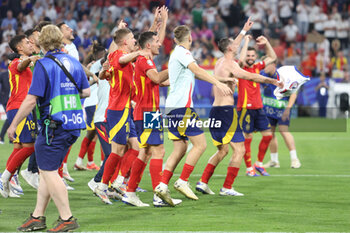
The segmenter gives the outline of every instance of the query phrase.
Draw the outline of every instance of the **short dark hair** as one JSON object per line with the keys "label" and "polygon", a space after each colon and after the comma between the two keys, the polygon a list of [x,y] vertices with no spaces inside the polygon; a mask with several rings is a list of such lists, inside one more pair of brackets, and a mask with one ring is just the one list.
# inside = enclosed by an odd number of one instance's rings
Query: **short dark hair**
{"label": "short dark hair", "polygon": [[247,51],[254,51],[256,53],[257,52],[255,48],[253,47],[249,47],[248,46]]}
{"label": "short dark hair", "polygon": [[61,22],[57,24],[56,25],[60,30],[61,28],[64,24],[67,24],[65,22]]}
{"label": "short dark hair", "polygon": [[41,32],[42,28],[45,26],[52,24],[51,22],[47,21],[41,21],[34,27],[34,31],[35,30],[39,32]]}
{"label": "short dark hair", "polygon": [[38,29],[34,28],[30,29],[29,29],[24,32],[25,35],[29,38],[33,33],[37,31],[40,32]]}
{"label": "short dark hair", "polygon": [[158,34],[156,33],[151,31],[147,31],[142,33],[141,33],[138,41],[141,48],[142,49],[144,49],[147,43],[148,42],[152,40],[154,35],[155,36]]}
{"label": "short dark hair", "polygon": [[121,43],[124,38],[127,34],[132,33],[132,32],[130,29],[126,28],[121,28],[123,29],[118,29],[115,33],[114,37],[114,41],[117,45]]}
{"label": "short dark hair", "polygon": [[219,50],[223,53],[225,53],[227,50],[227,48],[230,44],[231,43],[230,38],[224,38],[220,39],[220,40],[218,44]]}
{"label": "short dark hair", "polygon": [[16,53],[18,53],[17,46],[20,42],[21,43],[22,40],[26,38],[26,35],[22,34],[21,35],[17,35],[12,38],[9,43],[10,48]]}

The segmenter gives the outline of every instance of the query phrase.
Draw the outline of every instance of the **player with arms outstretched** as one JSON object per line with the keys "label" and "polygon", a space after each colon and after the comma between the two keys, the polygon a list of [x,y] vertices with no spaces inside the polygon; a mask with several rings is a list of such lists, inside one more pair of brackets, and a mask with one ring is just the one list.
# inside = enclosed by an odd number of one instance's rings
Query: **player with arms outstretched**
{"label": "player with arms outstretched", "polygon": [[182,193],[187,197],[194,200],[198,200],[198,198],[193,192],[189,186],[188,179],[193,170],[195,165],[206,148],[206,142],[204,134],[201,128],[194,124],[190,126],[188,122],[192,121],[197,122],[199,118],[193,107],[192,97],[195,83],[194,76],[205,81],[212,83],[225,95],[232,95],[232,90],[220,81],[228,81],[232,79],[224,78],[216,79],[198,66],[189,50],[192,43],[191,30],[186,26],[182,25],[175,28],[174,31],[175,41],[177,45],[170,57],[169,64],[169,71],[170,91],[166,101],[166,110],[169,122],[172,122],[169,128],[169,138],[173,141],[174,149],[167,161],[163,173],[160,184],[155,189],[156,194],[171,206],[175,205],[172,200],[169,193],[168,184],[177,165],[185,154],[187,149],[187,141],[189,138],[193,146],[188,155],[180,177],[174,184],[175,189]]}
{"label": "player with arms outstretched", "polygon": [[[234,99],[232,95],[227,96],[223,95],[214,85],[213,89],[215,99],[208,118],[214,118],[221,121],[221,128],[209,127],[214,145],[218,148],[217,152],[210,158],[201,178],[201,180],[197,183],[196,190],[206,194],[214,194],[214,192],[209,188],[208,183],[216,167],[228,153],[230,144],[234,151],[228,165],[226,178],[223,186],[220,190],[220,195],[229,196],[243,196],[243,194],[234,190],[232,186],[239,170],[242,159],[245,153],[243,132],[238,120],[238,115],[236,110],[234,107]],[[214,75],[225,77],[233,77],[242,80],[247,80],[262,83],[268,83],[276,85],[280,85],[276,80],[264,77],[258,74],[250,73],[240,68],[236,61],[234,60],[237,49],[246,31],[249,30],[253,23],[248,20],[240,34],[235,40],[228,38],[221,39],[219,43],[219,49],[224,53],[224,57],[220,58],[217,62],[214,71]],[[228,82],[227,84],[233,92],[235,87],[235,82]]]}
{"label": "player with arms outstretched", "polygon": [[[263,167],[263,161],[265,154],[272,139],[272,135],[269,122],[264,111],[260,91],[260,84],[253,81],[245,80],[240,80],[238,84],[238,98],[237,109],[239,112],[240,117],[239,121],[245,134],[245,147],[246,151],[244,157],[247,168],[246,174],[249,176],[260,176],[254,171],[258,171],[262,176],[270,176]],[[245,37],[245,42],[240,54],[239,63],[242,68],[249,72],[259,74],[261,70],[265,68],[265,66],[275,61],[277,57],[272,47],[268,41],[264,36],[257,37],[257,45],[265,45],[266,51],[266,58],[262,61],[258,63],[255,63],[257,56],[256,50],[250,46],[248,49],[249,37]],[[260,131],[263,136],[259,145],[258,159],[253,168],[251,162],[251,147],[250,147],[254,131]]]}

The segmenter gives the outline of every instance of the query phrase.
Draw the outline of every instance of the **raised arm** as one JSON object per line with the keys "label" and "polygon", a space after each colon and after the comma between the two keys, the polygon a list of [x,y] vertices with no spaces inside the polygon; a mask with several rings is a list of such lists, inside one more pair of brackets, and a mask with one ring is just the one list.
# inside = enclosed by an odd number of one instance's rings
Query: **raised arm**
{"label": "raised arm", "polygon": [[164,6],[160,9],[161,23],[161,25],[158,33],[159,41],[162,45],[165,37],[166,29],[168,18],[168,8]]}
{"label": "raised arm", "polygon": [[[115,40],[113,40],[108,49],[108,52],[109,54],[117,50],[118,49],[118,45],[113,41]],[[126,28],[127,25],[122,19],[119,23],[117,28],[119,29],[124,28]]]}
{"label": "raised arm", "polygon": [[234,40],[234,42],[237,46],[237,48],[238,48],[246,34],[251,28],[254,23],[254,22],[250,20],[251,18],[250,16],[244,25],[244,27],[243,27],[241,32],[239,34]]}
{"label": "raised arm", "polygon": [[246,56],[249,43],[249,42],[251,38],[251,36],[250,35],[246,35],[244,38],[244,44],[240,52],[239,60],[238,63],[240,67],[243,67],[245,63]]}
{"label": "raised arm", "polygon": [[160,9],[161,8],[157,7],[154,14],[154,19],[152,24],[150,28],[149,27],[149,31],[156,32],[157,30],[158,21],[160,16]]}
{"label": "raised arm", "polygon": [[257,45],[265,45],[266,53],[266,58],[264,59],[265,65],[266,66],[276,61],[277,57],[277,56],[268,40],[263,36],[259,36],[257,39]]}

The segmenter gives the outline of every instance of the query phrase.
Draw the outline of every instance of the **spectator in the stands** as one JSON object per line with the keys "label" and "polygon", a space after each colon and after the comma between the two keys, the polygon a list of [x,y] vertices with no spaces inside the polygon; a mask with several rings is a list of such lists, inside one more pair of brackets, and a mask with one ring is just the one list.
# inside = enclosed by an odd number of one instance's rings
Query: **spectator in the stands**
{"label": "spectator in the stands", "polygon": [[290,18],[291,20],[292,16],[292,9],[294,6],[294,4],[292,0],[282,0],[278,2],[279,10],[279,15],[280,19],[283,24],[283,25],[287,25]]}
{"label": "spectator in the stands", "polygon": [[50,18],[51,22],[52,20],[54,23],[57,18],[57,12],[53,4],[54,3],[49,3],[48,7],[49,8],[45,10],[45,16],[49,18]]}
{"label": "spectator in the stands", "polygon": [[221,15],[221,16],[227,25],[228,23],[229,25],[231,17],[230,14],[230,5],[232,4],[233,0],[219,0],[218,5],[219,11]]}
{"label": "spectator in the stands", "polygon": [[220,15],[216,15],[215,18],[215,22],[212,29],[214,34],[215,43],[218,44],[219,40],[228,36],[228,28],[226,24],[222,19]]}
{"label": "spectator in the stands", "polygon": [[218,13],[216,8],[214,6],[213,7],[209,1],[207,1],[203,10],[203,17],[204,15],[207,19],[208,26],[211,30],[212,29],[215,22],[215,18]]}
{"label": "spectator in the stands", "polygon": [[75,31],[76,29],[77,31],[77,22],[73,17],[73,12],[68,12],[68,13],[65,20],[64,21],[69,27]]}
{"label": "spectator in the stands", "polygon": [[13,12],[10,10],[8,10],[6,15],[8,16],[2,20],[1,25],[1,30],[5,30],[8,29],[8,25],[11,25],[14,30],[17,30],[17,22],[16,18],[13,17]]}
{"label": "spectator in the stands", "polygon": [[349,38],[348,38],[350,27],[349,20],[346,16],[342,15],[341,20],[342,21],[337,22],[337,38],[340,40],[341,44],[341,49],[347,49],[348,47]]}
{"label": "spectator in the stands", "polygon": [[326,117],[327,113],[328,92],[329,86],[327,80],[326,82],[326,78],[325,73],[322,72],[320,76],[320,81],[319,83],[315,89],[317,93],[317,100],[319,107],[319,117]]}
{"label": "spectator in the stands", "polygon": [[[318,8],[318,11],[314,16],[314,28],[316,31],[322,35],[324,34],[324,28],[325,24],[328,19],[328,16],[323,12],[321,8]],[[316,10],[317,8],[315,8],[315,12]]]}
{"label": "spectator in the stands", "polygon": [[329,65],[330,61],[328,56],[325,56],[325,50],[322,48],[321,47],[318,51],[318,54],[316,58],[316,75],[324,74],[328,74],[329,70]]}
{"label": "spectator in the stands", "polygon": [[202,24],[202,15],[207,16],[203,14],[203,7],[201,3],[202,2],[197,2],[191,12],[192,16],[192,20],[194,25],[200,27]]}
{"label": "spectator in the stands", "polygon": [[331,45],[332,43],[332,41],[336,38],[337,22],[332,16],[329,13],[328,18],[324,23],[324,35],[329,41]]}
{"label": "spectator in the stands", "polygon": [[297,23],[299,30],[299,34],[303,37],[305,37],[308,32],[309,24],[309,17],[310,9],[308,5],[306,3],[305,5],[305,0],[300,0],[300,1],[296,8],[297,14]]}
{"label": "spectator in the stands", "polygon": [[299,30],[297,26],[294,23],[293,19],[289,19],[288,22],[288,24],[283,28],[285,35],[287,43],[288,42],[294,42],[296,41]]}
{"label": "spectator in the stands", "polygon": [[251,18],[251,19],[254,23],[251,28],[252,34],[254,39],[255,39],[262,35],[263,23],[263,17],[260,11],[258,11],[257,7],[253,4],[250,9],[247,13],[247,16]]}
{"label": "spectator in the stands", "polygon": [[332,57],[331,61],[332,75],[333,78],[342,78],[344,77],[344,73],[347,69],[348,71],[348,61],[344,54],[342,50],[337,51],[337,55]]}
{"label": "spectator in the stands", "polygon": [[244,14],[242,6],[239,0],[233,0],[233,2],[230,6],[230,12],[231,20],[230,20],[232,27],[240,27],[240,23],[244,20]]}

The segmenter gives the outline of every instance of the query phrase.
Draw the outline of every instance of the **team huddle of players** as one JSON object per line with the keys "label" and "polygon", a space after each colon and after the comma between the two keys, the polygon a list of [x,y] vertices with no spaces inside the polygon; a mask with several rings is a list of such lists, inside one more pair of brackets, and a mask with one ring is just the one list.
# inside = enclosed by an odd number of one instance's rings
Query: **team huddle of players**
{"label": "team huddle of players", "polygon": [[[174,184],[174,188],[190,199],[198,200],[197,196],[190,187],[188,180],[197,162],[206,149],[206,140],[202,129],[195,124],[188,126],[187,121],[200,121],[198,114],[194,111],[192,98],[196,78],[212,83],[215,101],[208,117],[222,122],[220,128],[210,127],[211,138],[218,151],[209,159],[200,180],[196,185],[196,190],[204,194],[214,194],[208,183],[216,167],[228,153],[230,145],[234,150],[228,165],[226,178],[219,194],[226,196],[244,196],[232,187],[244,157],[247,168],[246,176],[269,176],[264,167],[279,167],[276,140],[273,133],[277,123],[290,151],[293,168],[300,168],[300,163],[296,154],[293,136],[288,131],[290,112],[295,100],[295,96],[280,101],[284,104],[278,104],[272,93],[274,86],[284,87],[278,80],[276,69],[276,55],[267,39],[263,36],[256,38],[256,44],[266,48],[266,56],[261,62],[255,63],[257,56],[255,49],[247,46],[252,37],[246,34],[254,23],[248,19],[239,35],[235,39],[227,38],[221,39],[218,45],[224,56],[217,61],[213,75],[208,74],[205,70],[198,66],[190,51],[192,42],[191,31],[187,26],[179,26],[174,29],[174,39],[177,44],[170,57],[167,70],[158,72],[153,59],[158,54],[164,38],[168,17],[166,7],[156,9],[155,22],[149,31],[140,34],[138,40],[122,21],[107,52],[102,49],[95,51],[95,61],[89,68],[85,68],[86,74],[91,80],[91,95],[85,102],[87,124],[90,131],[97,132],[104,156],[104,161],[100,169],[89,159],[88,169],[100,170],[88,184],[95,194],[106,204],[112,204],[111,198],[118,199],[133,206],[144,207],[150,205],[141,201],[136,193],[148,161],[154,194],[153,205],[158,207],[179,205],[183,200],[171,198],[168,185],[176,167],[188,150],[188,139],[192,145],[179,178]],[[32,36],[35,45],[35,53],[40,54],[40,49],[34,38],[39,30],[33,30],[32,35],[19,37],[10,47],[21,56],[13,60],[9,66],[11,90],[11,96],[6,110],[10,121],[14,117],[30,86],[32,73],[30,69],[41,56],[31,54],[30,41]],[[0,178],[0,191],[3,197],[16,196],[20,190],[16,185],[16,172],[24,161],[34,152],[34,140],[35,120],[31,114],[17,128],[14,149],[7,162],[6,169]],[[170,86],[165,106],[165,115],[173,122],[186,122],[182,127],[177,124],[170,125],[168,129],[168,137],[172,140],[174,149],[163,166],[163,160],[165,153],[163,142],[163,128],[144,128],[144,113],[153,112],[155,118],[161,118],[159,102],[159,86]],[[88,133],[82,144],[81,154],[73,168],[80,170],[87,169],[81,164],[85,152],[92,154],[95,146],[95,135]],[[254,131],[260,131],[262,135],[257,160],[252,166],[250,145]],[[60,28],[67,40],[65,47],[69,55],[73,45],[69,40],[72,35],[67,25],[61,24]],[[272,100],[263,105],[259,83],[265,83],[264,96]],[[263,160],[271,142],[271,160],[263,166]],[[62,165],[61,176],[73,182],[68,172],[62,169],[67,165]],[[26,169],[22,175],[32,171],[31,179],[37,180],[35,169]],[[233,94],[238,84],[238,101],[235,109]],[[237,60],[238,49],[244,38],[244,43]],[[265,114],[264,107],[274,108]],[[37,183],[31,180],[27,183]],[[264,74],[259,73],[265,69]]]}

